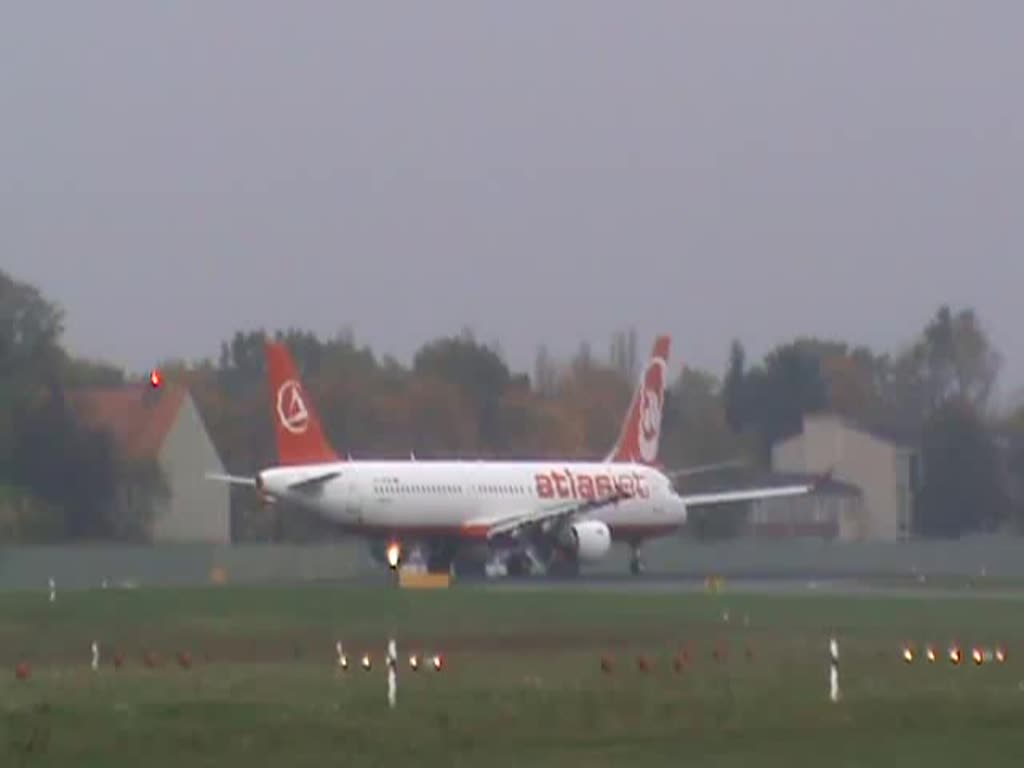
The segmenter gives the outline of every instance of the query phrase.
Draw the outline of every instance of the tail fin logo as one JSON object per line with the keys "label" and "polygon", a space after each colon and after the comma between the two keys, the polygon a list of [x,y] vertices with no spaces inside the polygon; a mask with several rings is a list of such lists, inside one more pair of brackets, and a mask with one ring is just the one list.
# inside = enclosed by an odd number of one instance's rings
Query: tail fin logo
{"label": "tail fin logo", "polygon": [[656,358],[651,360],[645,372],[643,390],[640,404],[638,444],[641,460],[652,464],[656,459],[658,452],[664,393],[665,371],[666,365],[664,359]]}
{"label": "tail fin logo", "polygon": [[284,382],[277,391],[276,408],[280,423],[288,431],[293,434],[303,434],[309,427],[309,412],[303,398],[301,386],[296,380],[292,379]]}

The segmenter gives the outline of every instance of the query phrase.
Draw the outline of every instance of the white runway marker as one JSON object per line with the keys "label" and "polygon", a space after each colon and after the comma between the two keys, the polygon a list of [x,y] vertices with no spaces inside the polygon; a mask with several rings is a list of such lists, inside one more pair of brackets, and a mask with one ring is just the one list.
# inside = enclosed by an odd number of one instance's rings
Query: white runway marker
{"label": "white runway marker", "polygon": [[393,709],[396,705],[397,685],[397,652],[395,640],[391,639],[388,644],[387,657],[388,679],[388,687],[387,694],[389,707]]}
{"label": "white runway marker", "polygon": [[830,640],[829,644],[830,664],[830,701],[836,702],[840,699],[840,694],[838,674],[839,654],[837,639],[833,636]]}
{"label": "white runway marker", "polygon": [[348,666],[347,656],[344,654],[342,642],[337,640],[336,645],[337,661],[338,667],[343,670],[347,670]]}

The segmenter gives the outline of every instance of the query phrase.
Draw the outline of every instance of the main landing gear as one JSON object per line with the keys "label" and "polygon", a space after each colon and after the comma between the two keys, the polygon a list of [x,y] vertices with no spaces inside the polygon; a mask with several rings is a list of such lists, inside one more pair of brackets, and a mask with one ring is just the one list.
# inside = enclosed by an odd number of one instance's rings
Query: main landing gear
{"label": "main landing gear", "polygon": [[546,574],[548,578],[563,579],[577,578],[580,574],[580,563],[578,558],[574,554],[568,553],[562,553],[557,551],[550,559],[547,565]]}
{"label": "main landing gear", "polygon": [[631,546],[630,573],[635,576],[640,575],[643,569],[643,563],[639,551],[639,543],[633,543]]}

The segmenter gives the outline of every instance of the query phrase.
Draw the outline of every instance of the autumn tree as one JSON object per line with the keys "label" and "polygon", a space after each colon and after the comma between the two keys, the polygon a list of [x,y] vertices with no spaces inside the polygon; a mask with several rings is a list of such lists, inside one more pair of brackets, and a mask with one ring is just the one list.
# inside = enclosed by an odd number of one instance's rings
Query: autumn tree
{"label": "autumn tree", "polygon": [[565,417],[564,423],[575,423],[580,434],[578,450],[573,456],[599,459],[604,457],[616,442],[635,384],[616,364],[604,364],[595,359],[588,344],[583,343],[560,380],[556,400]]}
{"label": "autumn tree", "polygon": [[533,377],[533,390],[542,396],[551,397],[556,395],[560,376],[559,369],[545,345],[541,345],[536,352]]}
{"label": "autumn tree", "polygon": [[413,363],[413,371],[418,375],[432,374],[453,383],[472,411],[477,424],[476,434],[481,448],[492,451],[500,447],[500,422],[499,415],[502,396],[512,379],[510,371],[497,353],[488,347],[477,343],[471,334],[462,335],[444,338],[429,342],[416,353]]}
{"label": "autumn tree", "polygon": [[1019,405],[1006,420],[1001,431],[1003,439],[999,445],[1002,450],[1004,477],[1004,485],[1006,489],[1008,512],[1017,531],[1024,532],[1024,405]]}
{"label": "autumn tree", "polygon": [[635,329],[616,332],[612,337],[609,356],[611,367],[617,371],[625,380],[632,381],[638,373],[638,366],[637,337]]}
{"label": "autumn tree", "polygon": [[1006,519],[1009,508],[1009,498],[1001,480],[997,445],[975,407],[963,397],[955,395],[939,403],[926,423],[921,442],[922,448],[923,480],[914,521],[915,532],[924,536],[957,537],[967,533],[996,530]]}
{"label": "autumn tree", "polygon": [[762,364],[747,370],[743,369],[744,358],[742,347],[734,343],[725,382],[726,410],[728,421],[738,432],[751,432],[757,437],[760,459],[767,463],[771,448],[776,441],[800,431],[803,414],[824,409],[828,406],[828,385],[822,369],[821,342],[811,339],[799,339],[793,342],[779,346],[769,353]]}
{"label": "autumn tree", "polygon": [[741,435],[732,429],[728,419],[723,386],[712,373],[695,368],[685,368],[667,390],[663,418],[660,457],[669,467],[682,468],[744,458],[751,453],[750,448]]}
{"label": "autumn tree", "polygon": [[918,495],[914,518],[914,530],[922,535],[951,536],[994,528],[1006,518],[1011,507],[1000,467],[1001,458],[988,413],[990,397],[998,374],[1000,358],[971,309],[955,312],[943,305],[925,327],[919,339],[898,359],[889,395],[892,401],[909,410],[911,420],[920,424],[920,446],[923,482]]}
{"label": "autumn tree", "polygon": [[[115,535],[116,491],[126,467],[118,460],[111,436],[103,429],[89,426],[74,409],[68,390],[76,386],[118,383],[123,376],[117,369],[90,361],[74,361],[61,346],[63,314],[59,307],[45,299],[35,287],[17,281],[0,271],[0,484],[8,487],[2,494],[19,513],[48,520],[42,528],[52,537],[94,538]],[[18,525],[17,530],[32,530],[33,525]]]}

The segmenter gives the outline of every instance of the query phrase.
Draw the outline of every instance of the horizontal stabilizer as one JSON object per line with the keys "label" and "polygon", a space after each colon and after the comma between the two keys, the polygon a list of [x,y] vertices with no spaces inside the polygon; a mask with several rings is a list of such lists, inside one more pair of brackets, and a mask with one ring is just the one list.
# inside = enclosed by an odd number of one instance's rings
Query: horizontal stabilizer
{"label": "horizontal stabilizer", "polygon": [[256,486],[255,478],[242,476],[227,475],[212,473],[207,473],[206,478],[222,482],[225,482],[236,485],[242,485],[252,487]]}

